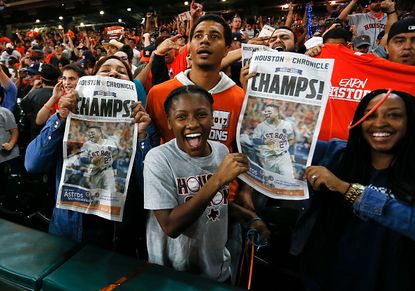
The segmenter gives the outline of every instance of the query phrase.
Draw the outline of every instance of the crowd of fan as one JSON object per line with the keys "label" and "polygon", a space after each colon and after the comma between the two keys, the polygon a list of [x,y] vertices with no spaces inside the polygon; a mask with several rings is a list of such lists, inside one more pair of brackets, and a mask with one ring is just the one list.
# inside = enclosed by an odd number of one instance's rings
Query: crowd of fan
{"label": "crowd of fan", "polygon": [[[136,28],[113,27],[102,30],[78,30],[49,28],[45,31],[31,30],[24,33],[17,30],[13,35],[0,37],[0,106],[2,119],[0,121],[0,140],[2,149],[0,155],[0,167],[1,185],[6,185],[10,172],[21,171],[24,151],[29,142],[37,137],[50,116],[60,109],[59,100],[63,95],[72,93],[79,78],[85,75],[92,75],[96,64],[101,58],[113,55],[128,64],[136,85],[140,101],[145,106],[148,94],[155,85],[168,81],[187,69],[192,68],[192,62],[189,44],[191,40],[193,24],[204,14],[203,6],[192,2],[188,20],[178,16],[169,23],[160,24],[151,12],[147,12],[145,26]],[[379,1],[371,0],[366,8],[360,5],[357,0],[352,0],[349,4],[337,6],[334,10],[328,3],[326,11],[315,12],[309,22],[305,7],[289,5],[286,14],[276,16],[272,18],[264,17],[234,15],[227,20],[232,33],[230,51],[221,61],[221,70],[241,87],[245,89],[248,74],[247,67],[241,67],[241,43],[262,44],[279,51],[301,52],[314,57],[319,54],[324,44],[333,43],[341,44],[358,53],[370,53],[397,63],[415,66],[415,41],[405,54],[393,42],[395,36],[415,27],[415,18],[405,11],[400,10],[392,0]],[[259,33],[265,25],[278,27],[270,37],[259,37]],[[22,131],[24,126],[19,122],[24,119],[30,130]],[[248,220],[256,217],[255,212],[248,211]],[[114,36],[109,33],[114,30],[118,31]],[[23,134],[19,139],[19,129]],[[301,122],[307,117],[301,117]]]}

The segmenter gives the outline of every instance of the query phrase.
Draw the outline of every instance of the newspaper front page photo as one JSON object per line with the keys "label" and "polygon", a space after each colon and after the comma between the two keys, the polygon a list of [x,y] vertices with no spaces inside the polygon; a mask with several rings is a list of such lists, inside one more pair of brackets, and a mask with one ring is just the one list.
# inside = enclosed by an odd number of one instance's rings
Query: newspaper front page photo
{"label": "newspaper front page photo", "polygon": [[69,114],[66,124],[63,145],[64,160],[59,191],[57,199],[57,207],[99,216],[110,220],[121,221],[136,149],[137,133],[138,129],[131,117],[131,105],[137,100],[137,96],[134,83],[109,77],[87,76],[80,79],[76,89],[79,96],[78,101],[78,114]]}
{"label": "newspaper front page photo", "polygon": [[247,50],[248,56],[242,58],[247,60],[252,56],[250,63],[250,72],[256,72],[256,76],[249,80],[246,94],[238,125],[237,144],[239,152],[247,154],[250,162],[250,168],[247,174],[242,174],[240,178],[261,193],[275,199],[300,200],[309,198],[307,183],[304,178],[305,168],[310,165],[329,92],[331,75],[334,61],[330,59],[316,59],[303,55],[294,53],[270,51],[257,51],[253,48]]}

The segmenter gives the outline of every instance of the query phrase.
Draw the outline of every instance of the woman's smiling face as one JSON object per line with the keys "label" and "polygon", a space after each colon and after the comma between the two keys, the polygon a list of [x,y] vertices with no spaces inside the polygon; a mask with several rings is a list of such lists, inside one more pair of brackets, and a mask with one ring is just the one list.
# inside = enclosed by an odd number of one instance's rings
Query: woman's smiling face
{"label": "woman's smiling face", "polygon": [[206,156],[210,154],[210,148],[207,142],[213,121],[212,107],[208,100],[199,94],[193,94],[191,95],[183,94],[173,101],[169,112],[168,121],[169,127],[174,133],[179,148],[191,156],[195,157],[202,156]]}
{"label": "woman's smiling face", "polygon": [[[404,137],[406,133],[407,123],[407,115],[404,101],[398,96],[392,93],[385,102],[379,106],[379,108],[365,119],[362,123],[362,133],[363,137],[369,144],[372,152],[387,153],[392,153],[396,146]],[[366,108],[365,113],[369,111],[380,101],[384,94],[380,94],[371,100]]]}

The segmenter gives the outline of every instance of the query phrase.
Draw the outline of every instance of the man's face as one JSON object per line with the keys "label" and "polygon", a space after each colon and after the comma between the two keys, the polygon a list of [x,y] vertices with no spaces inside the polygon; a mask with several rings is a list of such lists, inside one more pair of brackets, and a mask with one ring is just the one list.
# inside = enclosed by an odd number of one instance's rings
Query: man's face
{"label": "man's face", "polygon": [[383,1],[379,0],[372,0],[370,4],[369,5],[369,9],[374,12],[380,12],[381,10],[381,2]]}
{"label": "man's face", "polygon": [[76,87],[77,83],[79,79],[79,76],[75,71],[71,70],[66,70],[63,72],[62,79],[63,86],[65,93],[71,93]]}
{"label": "man's face", "polygon": [[281,28],[283,29],[276,29],[272,35],[269,40],[269,47],[276,50],[281,51],[286,51],[291,52],[295,51],[294,33],[289,30],[285,29]]}
{"label": "man's face", "polygon": [[170,50],[166,53],[165,58],[165,62],[166,64],[170,64],[174,61],[175,57],[175,50]]}
{"label": "man's face", "polygon": [[114,55],[118,50],[119,49],[115,46],[111,45],[109,45],[107,49],[107,55],[112,56],[110,55]]}
{"label": "man's face", "polygon": [[267,106],[264,111],[265,119],[266,121],[270,122],[274,122],[278,120],[279,118],[279,113],[277,108],[272,106]]}
{"label": "man's face", "polygon": [[402,33],[395,36],[391,39],[389,41],[386,48],[388,53],[388,60],[398,63],[410,65],[415,66],[415,32],[409,32],[405,33]]}
{"label": "man's face", "polygon": [[229,48],[225,45],[224,30],[222,25],[212,20],[207,20],[198,24],[194,31],[193,38],[191,39],[190,50],[193,67],[199,67],[206,70],[216,69],[220,68],[221,62],[228,52]]}
{"label": "man's face", "polygon": [[241,27],[241,18],[237,17],[235,17],[234,19],[233,17],[231,24],[231,28],[235,30],[239,30]]}
{"label": "man's face", "polygon": [[101,130],[97,128],[89,128],[87,132],[88,141],[89,140],[93,142],[96,143],[100,140],[101,136]]}

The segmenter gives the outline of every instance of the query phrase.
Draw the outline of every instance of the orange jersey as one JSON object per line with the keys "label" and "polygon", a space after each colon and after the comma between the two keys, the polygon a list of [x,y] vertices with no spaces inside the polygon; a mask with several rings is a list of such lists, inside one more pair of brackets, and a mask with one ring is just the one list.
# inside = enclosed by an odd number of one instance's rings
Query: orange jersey
{"label": "orange jersey", "polygon": [[[231,152],[236,138],[236,132],[238,119],[242,106],[244,97],[244,93],[242,89],[234,84],[227,76],[222,75],[222,79],[226,78],[227,86],[223,88],[217,88],[218,86],[210,90],[214,98],[213,111],[214,122],[209,139],[221,142],[227,146]],[[167,121],[167,117],[164,111],[164,103],[168,94],[173,90],[181,86],[193,84],[182,72],[177,78],[164,82],[153,87],[148,94],[147,99],[147,111],[152,119],[157,128],[160,132],[162,138],[162,142],[164,143],[174,138],[172,131],[168,129]]]}
{"label": "orange jersey", "polygon": [[[169,64],[166,64],[169,74],[170,77],[173,78],[178,74],[181,72],[185,71],[187,68],[187,64],[186,57],[188,53],[188,46],[186,46],[175,58],[173,62]],[[152,72],[150,71],[147,78],[146,85],[145,87],[147,92],[152,88]]]}
{"label": "orange jersey", "polygon": [[325,140],[329,140],[333,138],[348,139],[348,126],[352,120],[359,101],[368,93],[376,89],[390,89],[402,91],[415,95],[415,66],[404,65],[392,62],[378,57],[372,54],[356,54],[351,50],[341,45],[326,44],[323,48],[319,58],[331,58],[335,59],[333,72],[331,80],[331,88],[319,136],[319,139]]}

